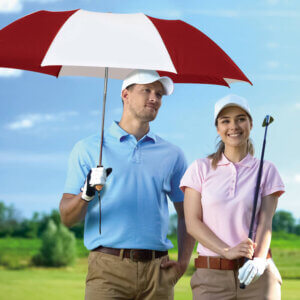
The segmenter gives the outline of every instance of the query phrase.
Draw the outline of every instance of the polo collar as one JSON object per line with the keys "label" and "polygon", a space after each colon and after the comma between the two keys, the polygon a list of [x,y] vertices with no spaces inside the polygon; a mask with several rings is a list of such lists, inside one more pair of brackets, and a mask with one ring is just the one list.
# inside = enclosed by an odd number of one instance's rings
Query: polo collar
{"label": "polo collar", "polygon": [[[243,158],[240,162],[236,163],[234,163],[235,165],[240,166],[251,168],[254,162],[254,157],[248,153],[245,158]],[[227,165],[233,162],[229,161],[227,157],[226,157],[223,152],[222,155],[221,160],[217,163],[218,167],[220,165]]]}
{"label": "polo collar", "polygon": [[[114,121],[111,125],[109,129],[109,133],[114,137],[121,141],[121,139],[126,137],[130,135],[129,133],[124,130],[120,127],[118,122],[116,121]],[[141,140],[147,138],[153,140],[153,142],[156,142],[157,139],[155,134],[150,130],[149,131]]]}

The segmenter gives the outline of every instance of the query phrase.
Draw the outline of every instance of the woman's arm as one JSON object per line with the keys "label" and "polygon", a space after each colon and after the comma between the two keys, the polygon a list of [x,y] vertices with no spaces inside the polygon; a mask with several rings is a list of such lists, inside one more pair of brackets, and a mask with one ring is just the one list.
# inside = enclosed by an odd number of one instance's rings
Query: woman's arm
{"label": "woman's arm", "polygon": [[249,239],[242,242],[236,246],[231,248],[224,242],[214,234],[215,233],[205,225],[202,220],[202,213],[201,194],[197,191],[191,188],[185,187],[184,205],[185,219],[186,224],[187,232],[203,245],[203,246],[220,255],[228,259],[234,259],[242,257],[252,258],[254,251],[254,243]]}
{"label": "woman's arm", "polygon": [[277,206],[279,194],[275,193],[274,194],[268,195],[262,198],[262,201],[259,215],[257,231],[256,232],[256,238],[255,240],[257,245],[255,249],[254,257],[266,258],[270,245],[271,241],[272,229],[272,220]]}

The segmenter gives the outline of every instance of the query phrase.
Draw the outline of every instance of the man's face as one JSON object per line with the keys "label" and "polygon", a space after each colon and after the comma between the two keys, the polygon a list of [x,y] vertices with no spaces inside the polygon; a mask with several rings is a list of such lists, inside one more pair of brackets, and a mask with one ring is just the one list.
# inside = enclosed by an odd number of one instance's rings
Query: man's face
{"label": "man's face", "polygon": [[162,98],[164,91],[162,84],[158,81],[148,84],[136,84],[129,89],[123,90],[122,94],[122,98],[124,102],[124,114],[129,113],[132,117],[144,122],[149,122],[155,119],[159,109],[161,105]]}

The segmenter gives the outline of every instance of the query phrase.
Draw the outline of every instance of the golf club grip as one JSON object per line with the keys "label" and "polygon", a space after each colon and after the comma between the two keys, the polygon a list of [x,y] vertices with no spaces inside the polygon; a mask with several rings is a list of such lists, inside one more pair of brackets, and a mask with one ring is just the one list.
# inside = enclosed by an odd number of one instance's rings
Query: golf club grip
{"label": "golf club grip", "polygon": [[[244,283],[240,283],[240,287],[239,285],[240,289],[245,289],[246,285]],[[246,258],[245,259],[245,260],[244,264],[250,259]]]}

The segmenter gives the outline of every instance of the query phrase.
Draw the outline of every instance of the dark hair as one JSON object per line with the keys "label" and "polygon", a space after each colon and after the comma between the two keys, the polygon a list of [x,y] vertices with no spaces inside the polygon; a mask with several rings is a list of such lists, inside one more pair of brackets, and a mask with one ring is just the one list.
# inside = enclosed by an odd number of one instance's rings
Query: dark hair
{"label": "dark hair", "polygon": [[[225,145],[223,141],[222,140],[218,142],[217,147],[217,151],[207,156],[207,158],[212,159],[212,162],[211,162],[213,170],[214,169],[216,169],[218,163],[221,159],[225,149]],[[253,157],[255,150],[253,144],[250,138],[247,141],[247,153],[250,153]]]}

